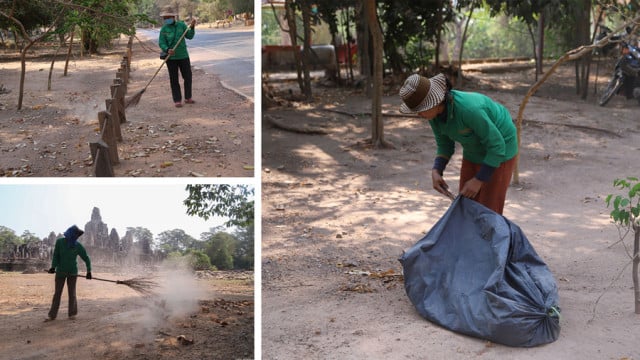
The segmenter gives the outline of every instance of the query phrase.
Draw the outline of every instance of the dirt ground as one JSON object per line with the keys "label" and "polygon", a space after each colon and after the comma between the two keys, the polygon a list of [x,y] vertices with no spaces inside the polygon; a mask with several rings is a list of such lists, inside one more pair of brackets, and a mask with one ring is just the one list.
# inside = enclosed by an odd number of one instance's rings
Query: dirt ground
{"label": "dirt ground", "polygon": [[[415,117],[400,116],[397,86],[389,88],[383,100],[385,138],[396,146],[393,150],[374,150],[362,144],[370,135],[370,103],[356,90],[315,87],[315,105],[295,103],[262,111],[262,359],[288,359],[292,353],[303,359],[640,359],[640,317],[634,313],[630,260],[619,241],[618,229],[611,223],[604,197],[617,191],[611,186],[615,178],[640,175],[640,121],[638,103],[618,96],[602,108],[592,93],[585,102],[575,95],[573,68],[566,65],[543,86],[525,108],[521,148],[520,183],[509,188],[504,215],[519,225],[553,273],[560,291],[561,331],[558,341],[534,348],[512,348],[451,332],[420,317],[405,293],[398,257],[425,234],[447,209],[451,201],[432,190],[430,172],[436,148],[428,123]],[[505,105],[516,116],[525,93],[535,81],[532,69],[511,67],[513,71],[470,71],[464,90],[481,91]],[[461,157],[455,156],[445,172],[445,180],[456,189]],[[327,132],[323,135],[295,133],[276,127],[274,123]],[[292,81],[269,84],[282,94],[297,85]],[[598,84],[602,87],[608,74],[601,66]]]}
{"label": "dirt ground", "polygon": [[[199,276],[181,274],[174,272],[162,272],[155,279],[160,286],[155,296],[143,297],[125,285],[94,280],[78,279],[77,291],[79,312],[74,321],[67,317],[67,296],[65,288],[57,320],[45,323],[54,289],[53,274],[23,274],[15,272],[0,272],[0,314],[2,319],[0,355],[1,359],[51,359],[74,358],[115,360],[120,359],[248,359],[254,357],[254,320],[253,273],[239,272],[200,273]],[[94,271],[92,276],[108,279],[127,280],[140,274],[109,273]]]}
{"label": "dirt ground", "polygon": [[[22,111],[17,111],[19,88],[20,61],[15,61],[15,53],[6,52],[0,53],[0,83],[9,93],[0,94],[0,176],[71,177],[95,175],[88,143],[99,139],[98,112],[105,109],[105,100],[110,98],[110,87],[120,66],[127,39],[121,39],[113,48],[91,57],[75,57],[70,63],[68,77],[63,77],[64,57],[59,58],[55,63],[51,91],[47,91],[47,80],[52,56],[38,56],[44,50],[36,49],[26,65],[25,91]],[[196,103],[175,109],[172,101],[167,71],[162,69],[144,93],[138,105],[126,110],[127,123],[122,124],[123,141],[118,146],[120,163],[114,166],[115,176],[152,177],[254,177],[254,102],[224,87],[216,76],[205,72],[193,64],[193,97]],[[147,84],[162,63],[155,46],[145,39],[134,41],[128,97],[133,96]]]}

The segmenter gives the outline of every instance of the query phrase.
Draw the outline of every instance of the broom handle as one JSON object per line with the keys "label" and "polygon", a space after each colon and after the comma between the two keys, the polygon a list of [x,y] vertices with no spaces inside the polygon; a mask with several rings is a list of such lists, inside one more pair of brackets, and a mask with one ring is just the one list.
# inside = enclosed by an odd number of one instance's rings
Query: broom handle
{"label": "broom handle", "polygon": [[[97,280],[102,281],[115,283],[119,284],[122,282],[119,280],[112,280],[100,278],[94,277],[92,275],[92,280]],[[82,274],[78,274],[77,277],[86,277],[86,275]]]}
{"label": "broom handle", "polygon": [[[147,88],[157,75],[166,62],[170,57],[170,55],[167,55],[160,66],[152,77],[143,89],[143,92]],[[189,30],[191,26],[187,26],[187,29],[186,29],[172,49],[174,51],[184,38]]]}
{"label": "broom handle", "polygon": [[[94,277],[92,275],[92,280],[97,280],[102,281],[115,283],[120,284],[123,282],[119,280],[112,280],[100,278]],[[86,277],[86,274],[79,274],[75,275],[71,275],[73,276],[78,277]]]}

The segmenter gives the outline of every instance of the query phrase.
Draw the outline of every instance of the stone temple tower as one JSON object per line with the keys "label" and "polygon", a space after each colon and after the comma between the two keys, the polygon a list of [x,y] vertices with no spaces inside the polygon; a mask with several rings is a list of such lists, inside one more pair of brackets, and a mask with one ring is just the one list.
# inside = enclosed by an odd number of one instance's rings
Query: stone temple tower
{"label": "stone temple tower", "polygon": [[92,220],[85,224],[84,229],[85,232],[81,239],[82,243],[87,246],[92,247],[100,248],[104,249],[109,247],[110,239],[107,224],[103,223],[101,217],[99,208],[94,207],[92,211],[91,219]]}

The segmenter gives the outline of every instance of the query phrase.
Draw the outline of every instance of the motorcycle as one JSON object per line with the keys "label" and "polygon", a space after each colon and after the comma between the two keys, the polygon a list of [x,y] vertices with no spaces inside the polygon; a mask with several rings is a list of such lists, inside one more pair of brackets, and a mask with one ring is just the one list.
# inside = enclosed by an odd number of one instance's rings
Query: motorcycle
{"label": "motorcycle", "polygon": [[[626,40],[624,35],[613,35],[610,40],[619,44],[620,54],[615,66],[614,72],[605,89],[599,101],[599,106],[605,106],[614,95],[621,93],[628,99],[637,99],[640,105],[640,48],[634,46]],[[610,30],[604,26],[598,37],[600,39],[607,35]],[[611,51],[610,43],[601,50],[604,52]],[[629,36],[631,29],[627,28],[625,33]]]}

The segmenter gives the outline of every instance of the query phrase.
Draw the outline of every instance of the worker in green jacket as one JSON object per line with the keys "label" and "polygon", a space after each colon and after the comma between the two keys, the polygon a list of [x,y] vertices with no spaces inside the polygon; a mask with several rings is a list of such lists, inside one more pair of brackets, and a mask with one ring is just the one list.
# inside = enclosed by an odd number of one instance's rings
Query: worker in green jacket
{"label": "worker in green jacket", "polygon": [[186,40],[180,38],[186,32],[185,39],[193,39],[195,32],[194,28],[196,23],[195,19],[191,20],[189,27],[182,21],[176,21],[177,14],[171,6],[165,6],[160,14],[163,20],[163,25],[160,31],[158,44],[162,51],[168,55],[166,63],[169,74],[173,100],[176,107],[182,107],[182,95],[180,87],[178,70],[181,73],[184,81],[184,89],[185,103],[190,104],[194,104],[195,102],[192,97],[192,75],[189,55],[187,49]]}
{"label": "worker in green jacket", "polygon": [[463,151],[459,185],[459,194],[477,201],[498,213],[502,214],[507,191],[515,165],[518,148],[516,128],[509,111],[503,106],[483,94],[453,90],[450,83],[443,73],[430,78],[414,74],[407,78],[400,91],[400,95],[403,101],[399,110],[404,113],[415,113],[428,120],[435,137],[437,149],[432,172],[432,183],[435,190],[448,196],[452,196],[442,174],[455,150],[455,142],[460,143]]}
{"label": "worker in green jacket", "polygon": [[48,272],[56,274],[55,279],[55,291],[51,307],[46,321],[50,321],[56,319],[65,282],[66,280],[67,285],[69,302],[68,309],[68,315],[72,320],[77,314],[76,284],[78,273],[77,256],[80,256],[85,263],[86,267],[86,279],[92,280],[91,267],[91,262],[84,247],[78,242],[78,238],[85,233],[74,224],[66,230],[63,237],[56,240],[51,267]]}

